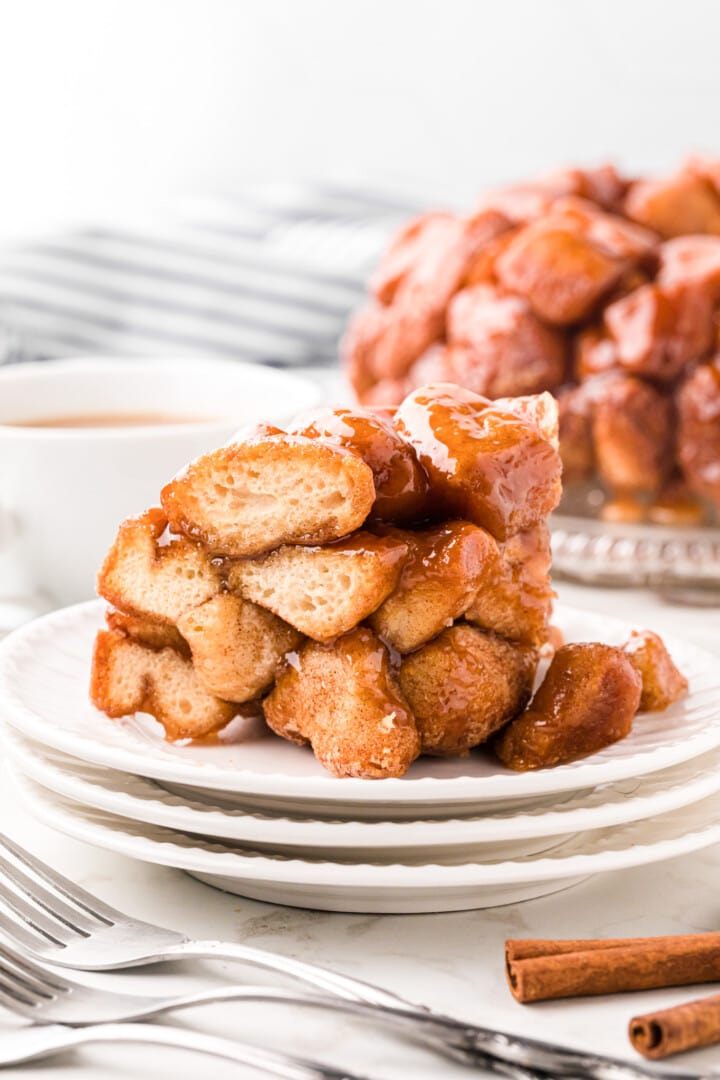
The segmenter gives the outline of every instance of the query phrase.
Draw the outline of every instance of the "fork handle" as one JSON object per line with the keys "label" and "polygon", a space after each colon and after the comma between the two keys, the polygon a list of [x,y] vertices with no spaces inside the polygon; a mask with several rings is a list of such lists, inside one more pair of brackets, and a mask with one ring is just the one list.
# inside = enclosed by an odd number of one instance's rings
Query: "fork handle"
{"label": "fork handle", "polygon": [[[319,966],[241,944],[210,940],[188,941],[163,949],[163,958],[194,958],[235,960],[290,976],[351,1002],[376,1006],[378,1018],[384,1014],[389,1022],[416,1022],[416,1036],[457,1059],[499,1071],[503,1065],[510,1076],[521,1076],[525,1070],[534,1075],[592,1078],[596,1080],[642,1080],[663,1076],[640,1065],[603,1056],[590,1054],[456,1020],[373,985]],[[666,1073],[667,1080],[702,1080],[702,1077],[681,1075],[671,1077]]]}
{"label": "fork handle", "polygon": [[[587,1080],[702,1080],[700,1076],[662,1073],[645,1066],[489,1029],[426,1010],[401,1009],[332,997],[289,991],[273,987],[257,987],[242,985],[226,985],[172,1000],[167,1006],[167,1012],[205,1004],[235,1001],[251,1001],[303,1006],[334,1011],[385,1024],[450,1059],[517,1080],[560,1078],[583,1078]],[[164,1011],[162,999],[158,999],[157,1011]]]}
{"label": "fork handle", "polygon": [[174,958],[196,958],[238,961],[257,967],[264,968],[301,981],[349,1000],[361,1001],[390,1008],[426,1012],[425,1007],[408,1001],[397,995],[367,982],[347,976],[323,967],[238,943],[205,940],[184,942],[163,949],[163,959]]}
{"label": "fork handle", "polygon": [[157,1024],[120,1024],[102,1024],[78,1029],[59,1025],[31,1028],[3,1034],[0,1050],[0,1067],[18,1064],[51,1056],[56,1053],[91,1043],[139,1043],[180,1048],[250,1066],[261,1072],[288,1080],[364,1080],[360,1075],[240,1042],[209,1035],[197,1031]]}

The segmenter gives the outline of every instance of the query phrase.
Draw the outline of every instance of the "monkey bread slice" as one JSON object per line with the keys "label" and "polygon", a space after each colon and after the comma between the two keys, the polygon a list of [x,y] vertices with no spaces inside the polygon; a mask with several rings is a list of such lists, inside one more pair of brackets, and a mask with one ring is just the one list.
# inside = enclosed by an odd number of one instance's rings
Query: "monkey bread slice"
{"label": "monkey bread slice", "polygon": [[498,409],[485,398],[452,384],[435,384],[418,389],[408,396],[397,411],[396,427],[413,447],[430,480],[430,496],[437,502],[438,510],[480,525],[500,541],[542,520],[559,502],[561,491],[561,462],[557,451],[534,423]]}
{"label": "monkey bread slice", "polygon": [[641,711],[661,711],[684,695],[688,688],[688,681],[675,665],[661,637],[653,631],[633,631],[623,648],[642,680]]}
{"label": "monkey bread slice", "polygon": [[371,510],[376,495],[371,468],[356,454],[341,447],[327,445],[319,440],[281,434],[255,437],[247,441],[230,444],[197,459],[164,488],[160,497],[172,528],[202,542],[214,556],[253,556],[285,543],[316,544],[335,540],[360,527]]}
{"label": "monkey bread slice", "polygon": [[172,648],[155,650],[130,639],[120,632],[101,630],[96,638],[92,669],[90,696],[93,704],[111,717],[118,718],[138,712],[149,713],[164,726],[168,740],[199,738],[224,727],[235,715],[236,707],[209,694],[201,685],[190,661]]}
{"label": "monkey bread slice", "polygon": [[178,628],[189,645],[197,678],[207,692],[226,701],[241,703],[255,698],[271,686],[279,666],[286,653],[300,645],[303,636],[268,610],[225,592],[184,613],[178,623]]}
{"label": "monkey bread slice", "polygon": [[502,763],[510,768],[521,771],[560,765],[597,752],[628,735],[641,698],[641,679],[627,655],[621,649],[598,643],[578,643],[561,647],[555,654],[544,680],[526,711],[510,723],[499,735],[495,743],[495,750]]}
{"label": "monkey bread slice", "polygon": [[97,586],[99,594],[115,607],[127,614],[146,618],[157,622],[174,624],[183,611],[205,601],[220,591],[222,579],[208,554],[197,544],[183,536],[169,532],[165,513],[156,507],[137,517],[129,518],[122,524],[98,575]]}
{"label": "monkey bread slice", "polygon": [[116,609],[109,609],[106,613],[105,618],[108,629],[117,631],[129,638],[152,649],[159,650],[169,647],[186,656],[190,657],[190,649],[188,644],[174,625],[139,616],[129,615]]}
{"label": "monkey bread slice", "polygon": [[391,418],[376,410],[358,406],[354,408],[323,408],[301,415],[288,430],[308,438],[319,438],[326,442],[355,451],[373,471],[376,495],[371,514],[371,519],[405,522],[421,519],[426,508],[427,479],[416,458],[413,450],[400,436],[394,428]]}
{"label": "monkey bread slice", "polygon": [[229,587],[247,599],[268,609],[305,634],[319,641],[329,640],[350,630],[377,608],[395,587],[409,546],[403,539],[376,536],[362,530],[348,539],[321,547],[305,547],[286,545],[258,558],[239,560],[230,565],[227,571]]}
{"label": "monkey bread slice", "polygon": [[278,679],[275,688],[263,702],[266,721],[277,734],[301,745],[309,743],[321,764],[334,775],[370,778],[401,777],[420,752],[420,741],[413,717],[391,671],[389,655],[385,647],[367,627],[360,627],[330,644],[306,643]]}
{"label": "monkey bread slice", "polygon": [[487,573],[486,565],[497,561],[497,544],[485,530],[468,522],[456,521],[413,533],[395,529],[388,530],[388,535],[406,540],[410,553],[404,564],[397,586],[368,621],[378,635],[400,653],[408,653],[430,640],[464,613],[472,603],[481,582]]}
{"label": "monkey bread slice", "polygon": [[399,676],[401,689],[413,712],[421,739],[423,753],[439,756],[461,754],[482,743],[523,709],[530,697],[537,661],[537,652],[533,648],[508,642],[464,624],[458,624],[447,629],[423,648],[404,659]]}
{"label": "monkey bread slice", "polygon": [[550,535],[546,524],[539,524],[528,530],[516,534],[500,546],[497,557],[485,564],[480,584],[472,603],[466,610],[465,619],[483,629],[500,634],[509,639],[533,645],[541,645],[547,640],[549,620],[552,612],[553,591],[550,578],[551,554]]}

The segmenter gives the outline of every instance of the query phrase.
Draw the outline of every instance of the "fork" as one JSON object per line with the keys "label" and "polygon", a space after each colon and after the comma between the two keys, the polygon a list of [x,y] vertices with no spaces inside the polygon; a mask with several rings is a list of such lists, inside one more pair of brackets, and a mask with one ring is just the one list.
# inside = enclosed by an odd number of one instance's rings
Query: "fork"
{"label": "fork", "polygon": [[[12,862],[0,855],[0,890],[4,904],[15,913],[15,920],[0,912],[0,928],[11,934],[26,951],[53,964],[89,970],[109,970],[188,958],[234,960],[277,972],[348,999],[415,1010],[422,1008],[376,986],[322,967],[242,944],[209,940],[191,940],[178,932],[136,919],[111,907],[25,851],[4,834],[0,832],[0,851],[10,855]],[[16,863],[24,865],[33,876],[26,874]]]}
{"label": "fork", "polygon": [[[42,967],[5,942],[0,947],[0,1004],[36,1025],[69,1028],[110,1028],[121,1023],[123,1031],[137,1026],[127,1022],[199,1005],[229,1001],[268,1002],[334,1009],[377,1020],[379,1011],[373,1006],[319,995],[299,994],[275,988],[227,985],[185,995],[149,996],[75,982],[63,972]],[[479,1053],[470,1055],[458,1052],[457,1060],[469,1064],[482,1065],[489,1071],[522,1080],[541,1080],[542,1074]],[[312,1077],[336,1077],[342,1074],[315,1063],[287,1058],[294,1069],[298,1063],[313,1070]],[[399,1011],[392,1019],[401,1026],[408,1027],[408,1016]],[[255,1052],[257,1048],[240,1043],[241,1053]],[[179,1030],[158,1025],[149,1025],[161,1032]],[[429,1015],[423,1021],[430,1026],[434,1023]],[[389,1009],[378,1017],[387,1021]],[[342,1072],[346,1080],[355,1080],[350,1074]],[[413,1016],[411,1026],[417,1022]]]}
{"label": "fork", "polygon": [[[238,944],[213,941],[191,941],[176,932],[135,920],[110,907],[24,851],[1,833],[0,844],[13,858],[12,862],[0,856],[0,896],[10,915],[0,911],[0,928],[23,950],[42,962],[97,971],[133,967],[152,962],[188,958],[236,959],[298,978],[352,1003],[373,1006],[378,1018],[388,1013],[418,1022],[412,1034],[456,1060],[463,1054],[465,1060],[494,1068],[497,1063],[552,1076],[590,1077],[594,1080],[636,1080],[663,1075],[619,1060],[585,1053],[467,1023],[434,1012],[372,985],[325,969]],[[673,1080],[700,1080],[697,1076],[672,1075]],[[33,877],[18,868],[17,862],[26,865]]]}
{"label": "fork", "polygon": [[364,1080],[359,1075],[322,1065],[309,1060],[198,1032],[159,1024],[101,1024],[80,1029],[55,1025],[3,1033],[0,1042],[0,1068],[29,1062],[58,1054],[85,1044],[110,1043],[139,1043],[180,1048],[250,1066],[268,1074],[290,1080]]}

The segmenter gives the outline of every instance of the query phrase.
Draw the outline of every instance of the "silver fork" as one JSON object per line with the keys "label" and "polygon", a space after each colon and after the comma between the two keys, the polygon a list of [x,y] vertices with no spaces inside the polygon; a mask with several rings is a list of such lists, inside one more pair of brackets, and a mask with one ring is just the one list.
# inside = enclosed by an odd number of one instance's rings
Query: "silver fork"
{"label": "silver fork", "polygon": [[[523,1068],[535,1075],[591,1078],[595,1080],[636,1080],[663,1075],[622,1061],[581,1052],[455,1020],[366,983],[311,965],[238,944],[192,941],[175,932],[134,920],[110,907],[24,851],[0,833],[0,843],[15,859],[0,858],[0,896],[10,914],[0,912],[0,928],[26,953],[54,965],[99,971],[137,966],[151,962],[193,957],[236,959],[298,978],[349,1001],[374,1006],[378,1015],[389,1013],[417,1022],[412,1034],[457,1060],[462,1055],[465,1060],[493,1068],[502,1063],[517,1070],[506,1075],[521,1076]],[[696,1075],[683,1077],[672,1073],[673,1080],[704,1080]],[[32,877],[18,867],[18,861],[31,871]]]}
{"label": "silver fork", "polygon": [[136,919],[111,907],[22,849],[5,835],[0,832],[0,892],[4,903],[16,916],[13,920],[0,911],[0,927],[10,934],[32,955],[57,965],[89,970],[114,970],[152,963],[193,958],[235,960],[291,977],[347,999],[394,1007],[416,1009],[421,1008],[381,988],[322,967],[242,944],[212,940],[191,940],[178,932]]}
{"label": "silver fork", "polygon": [[[392,1021],[414,1033],[417,1021],[401,1012],[391,1017],[388,1009],[379,1014],[375,1006],[317,995],[299,994],[274,988],[226,985],[189,994],[153,997],[79,983],[56,969],[50,970],[37,964],[5,942],[0,944],[0,1004],[37,1025],[58,1027],[108,1027],[136,1020],[200,1005],[228,1001],[269,1002],[330,1009],[351,1013],[366,1019]],[[489,1071],[520,1080],[539,1080],[541,1074],[482,1054],[462,1056],[459,1052],[457,1060],[486,1067]],[[313,1068],[312,1077],[343,1077],[353,1080],[352,1075],[300,1059],[286,1058],[291,1067]],[[265,1052],[239,1043],[242,1054],[259,1053],[261,1059]],[[433,1022],[431,1016],[425,1016],[424,1021],[430,1028]],[[158,1027],[163,1031],[175,1031],[179,1029]]]}

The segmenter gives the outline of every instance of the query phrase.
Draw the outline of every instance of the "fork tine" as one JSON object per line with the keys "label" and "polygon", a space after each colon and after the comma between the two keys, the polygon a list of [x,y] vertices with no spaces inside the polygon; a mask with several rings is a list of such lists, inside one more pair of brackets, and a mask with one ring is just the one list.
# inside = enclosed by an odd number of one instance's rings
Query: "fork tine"
{"label": "fork tine", "polygon": [[0,945],[0,979],[12,980],[28,993],[45,1000],[53,1000],[59,993],[55,989],[25,970],[22,966],[14,961],[10,955],[6,954]]}
{"label": "fork tine", "polygon": [[50,943],[57,946],[64,946],[79,937],[84,938],[88,935],[80,935],[75,931],[70,931],[65,924],[47,918],[43,911],[26,902],[22,897],[3,887],[0,891],[0,903],[8,911],[12,913],[44,939],[45,944]]}
{"label": "fork tine", "polygon": [[60,992],[65,992],[71,988],[70,982],[62,976],[43,967],[19,951],[11,940],[6,938],[4,934],[0,933],[0,967],[9,964],[26,977],[30,978],[52,990]]}
{"label": "fork tine", "polygon": [[[6,911],[0,906],[0,927],[10,939],[14,941],[20,947],[33,951],[37,950],[39,946],[48,944],[49,939],[34,927],[30,927],[25,921],[20,918],[8,915]],[[59,945],[63,944],[53,940],[52,945]],[[0,905],[4,902],[0,896]]]}
{"label": "fork tine", "polygon": [[38,877],[72,903],[83,909],[91,916],[110,925],[117,921],[120,913],[94,896],[15,844],[6,834],[0,832],[0,847],[3,847]]}
{"label": "fork tine", "polygon": [[23,973],[16,970],[12,961],[0,953],[0,993],[13,1003],[1,1002],[16,1011],[27,1012],[27,1006],[34,1008],[43,1003],[55,999],[57,994],[45,986],[29,980]]}
{"label": "fork tine", "polygon": [[24,993],[10,979],[6,982],[2,972],[0,969],[0,1004],[11,1011],[17,1013],[24,1015],[28,1015],[35,1007],[35,999],[29,994]]}
{"label": "fork tine", "polygon": [[14,894],[21,895],[43,910],[45,914],[81,936],[87,936],[92,928],[96,928],[96,920],[91,920],[83,911],[72,908],[60,897],[52,893],[41,884],[37,883],[20,869],[0,856],[0,892],[7,894],[7,883]]}

